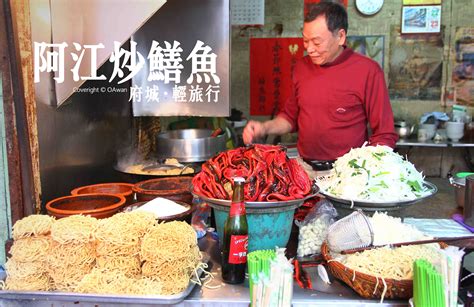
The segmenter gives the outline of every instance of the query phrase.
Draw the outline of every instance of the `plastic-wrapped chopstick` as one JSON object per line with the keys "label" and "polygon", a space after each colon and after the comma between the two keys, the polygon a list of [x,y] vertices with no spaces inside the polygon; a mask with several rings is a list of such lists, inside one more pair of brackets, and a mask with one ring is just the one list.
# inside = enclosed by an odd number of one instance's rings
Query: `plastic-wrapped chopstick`
{"label": "plastic-wrapped chopstick", "polygon": [[436,264],[440,271],[443,277],[443,285],[445,288],[444,294],[445,298],[445,305],[449,307],[454,307],[458,306],[458,297],[459,277],[463,255],[466,253],[457,247],[453,246],[449,246],[441,251],[440,263]]}
{"label": "plastic-wrapped chopstick", "polygon": [[446,255],[448,266],[448,275],[450,278],[448,279],[449,287],[449,304],[446,306],[457,306],[458,297],[459,279],[459,275],[461,268],[462,258],[464,254],[464,251],[454,246],[449,246],[441,251]]}
{"label": "plastic-wrapped chopstick", "polygon": [[248,254],[249,275],[251,283],[251,301],[253,307],[268,306],[277,306],[286,307],[291,305],[293,290],[293,267],[290,261],[284,255],[285,249],[278,249],[277,247],[276,251],[256,251]]}

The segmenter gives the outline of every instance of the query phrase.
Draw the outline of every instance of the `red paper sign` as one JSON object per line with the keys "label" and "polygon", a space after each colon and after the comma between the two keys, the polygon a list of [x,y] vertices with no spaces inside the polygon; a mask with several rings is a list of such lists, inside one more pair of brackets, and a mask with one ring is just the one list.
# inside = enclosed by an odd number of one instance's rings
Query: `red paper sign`
{"label": "red paper sign", "polygon": [[232,235],[231,238],[230,242],[229,257],[229,263],[234,264],[239,264],[246,263],[247,259],[248,240],[248,236],[246,235]]}
{"label": "red paper sign", "polygon": [[297,59],[302,58],[304,54],[303,42],[302,38],[251,38],[250,44],[250,115],[275,115],[279,110],[284,102],[290,94],[292,69]]}

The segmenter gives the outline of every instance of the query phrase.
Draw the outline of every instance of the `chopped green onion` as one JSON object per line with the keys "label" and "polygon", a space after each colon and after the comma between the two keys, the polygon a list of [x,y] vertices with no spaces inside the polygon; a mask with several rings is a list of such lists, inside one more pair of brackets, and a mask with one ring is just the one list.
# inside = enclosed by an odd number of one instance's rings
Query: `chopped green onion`
{"label": "chopped green onion", "polygon": [[385,172],[380,172],[374,175],[373,177],[379,177],[377,176],[387,175],[391,173],[387,171]]}

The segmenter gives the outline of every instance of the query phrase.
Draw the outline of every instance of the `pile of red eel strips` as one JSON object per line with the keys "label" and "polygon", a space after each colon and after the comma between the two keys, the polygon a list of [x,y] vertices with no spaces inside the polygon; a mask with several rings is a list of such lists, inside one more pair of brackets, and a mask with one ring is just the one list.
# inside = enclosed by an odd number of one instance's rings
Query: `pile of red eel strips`
{"label": "pile of red eel strips", "polygon": [[211,198],[231,200],[233,177],[242,177],[246,179],[246,183],[244,189],[246,201],[283,201],[303,198],[311,192],[312,182],[304,170],[295,159],[288,159],[285,148],[280,146],[254,144],[247,147],[241,147],[218,154],[210,159],[202,165],[202,171],[193,178],[193,186],[196,194]]}

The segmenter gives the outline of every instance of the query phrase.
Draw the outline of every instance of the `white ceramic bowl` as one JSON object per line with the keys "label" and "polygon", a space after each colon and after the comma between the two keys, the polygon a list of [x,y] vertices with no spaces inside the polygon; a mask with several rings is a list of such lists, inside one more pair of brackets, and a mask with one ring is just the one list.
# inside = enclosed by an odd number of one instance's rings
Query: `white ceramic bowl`
{"label": "white ceramic bowl", "polygon": [[428,136],[428,131],[426,129],[420,128],[419,130],[418,128],[417,136],[419,141],[423,142],[428,140],[429,139]]}
{"label": "white ceramic bowl", "polygon": [[435,124],[421,124],[420,128],[423,129],[425,129],[427,132],[427,139],[431,139],[435,136],[436,132],[437,129]]}
{"label": "white ceramic bowl", "polygon": [[455,142],[459,141],[464,135],[464,123],[462,122],[447,122],[446,125],[446,133],[448,138]]}

